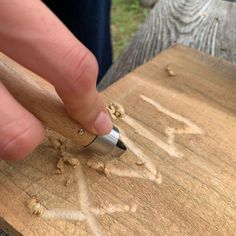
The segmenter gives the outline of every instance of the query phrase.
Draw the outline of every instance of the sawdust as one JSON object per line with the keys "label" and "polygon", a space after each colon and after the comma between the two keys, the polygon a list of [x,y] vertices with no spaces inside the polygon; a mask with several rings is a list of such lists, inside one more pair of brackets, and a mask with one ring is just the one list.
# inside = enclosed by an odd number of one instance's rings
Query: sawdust
{"label": "sawdust", "polygon": [[73,167],[74,169],[79,164],[79,160],[77,158],[73,158],[75,157],[70,153],[66,152],[60,152],[60,157],[57,163],[56,167],[57,169],[52,173],[57,174],[63,174],[64,172],[64,167],[65,169],[64,165],[67,164]]}
{"label": "sawdust", "polygon": [[61,151],[61,146],[62,148],[63,141],[58,138],[56,138],[51,136],[49,137],[48,138],[50,144],[55,150],[60,151]]}
{"label": "sawdust", "polygon": [[67,187],[73,183],[74,182],[72,176],[67,176],[69,177],[66,177],[65,181],[64,185],[65,183],[65,187]]}
{"label": "sawdust", "polygon": [[133,204],[132,206],[131,204],[130,210],[133,214],[134,213],[137,211],[138,205],[137,204]]}
{"label": "sawdust", "polygon": [[135,164],[139,166],[142,166],[146,163],[142,161],[141,161],[137,161]]}
{"label": "sawdust", "polygon": [[166,66],[166,70],[167,72],[169,77],[177,76],[176,75],[176,74],[173,70],[169,65]]}
{"label": "sawdust", "polygon": [[104,173],[106,177],[111,174],[111,172],[110,168],[109,168],[106,166],[105,165],[104,172]]}
{"label": "sawdust", "polygon": [[54,172],[54,174],[63,174],[64,172],[64,162],[62,158],[60,157],[58,161],[56,166],[57,168]]}
{"label": "sawdust", "polygon": [[71,153],[65,152],[61,152],[60,155],[61,153],[61,158],[63,162],[68,164],[75,168],[79,163],[79,160],[72,155]]}
{"label": "sawdust", "polygon": [[49,142],[54,149],[58,152],[60,156],[56,166],[57,169],[52,173],[57,174],[63,174],[64,172],[64,164],[68,164],[73,167],[75,168],[79,163],[79,160],[72,155],[72,154],[68,152],[70,144],[68,140],[63,140],[57,137],[49,136],[51,137],[48,137]]}
{"label": "sawdust", "polygon": [[90,159],[89,161],[88,159],[87,166],[90,168],[96,171],[100,174],[105,175],[107,177],[111,172],[111,171],[108,166],[104,163],[98,160],[94,159]]}
{"label": "sawdust", "polygon": [[87,166],[96,171],[100,174],[106,175],[106,168],[105,164],[99,161],[92,159],[90,159],[89,161],[88,159]]}
{"label": "sawdust", "polygon": [[113,120],[121,118],[125,115],[125,110],[122,105],[116,102],[112,102],[108,107],[108,110],[110,115]]}
{"label": "sawdust", "polygon": [[31,214],[39,216],[42,215],[45,210],[45,208],[38,200],[36,196],[34,196],[30,198],[27,202],[27,206],[29,209],[31,213]]}
{"label": "sawdust", "polygon": [[71,145],[71,141],[67,139],[63,139],[59,137],[57,137],[49,136],[48,139],[50,144],[54,149],[60,153],[63,152],[68,152],[69,149],[70,151]]}

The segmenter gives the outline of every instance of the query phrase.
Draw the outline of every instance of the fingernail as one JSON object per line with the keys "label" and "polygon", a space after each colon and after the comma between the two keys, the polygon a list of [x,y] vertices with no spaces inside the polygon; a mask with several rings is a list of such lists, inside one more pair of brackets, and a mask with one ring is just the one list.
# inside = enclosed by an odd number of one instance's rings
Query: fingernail
{"label": "fingernail", "polygon": [[110,118],[108,114],[103,111],[101,111],[97,117],[95,121],[94,126],[96,133],[96,134],[100,134],[100,135],[109,133],[111,131],[112,127],[112,123]]}

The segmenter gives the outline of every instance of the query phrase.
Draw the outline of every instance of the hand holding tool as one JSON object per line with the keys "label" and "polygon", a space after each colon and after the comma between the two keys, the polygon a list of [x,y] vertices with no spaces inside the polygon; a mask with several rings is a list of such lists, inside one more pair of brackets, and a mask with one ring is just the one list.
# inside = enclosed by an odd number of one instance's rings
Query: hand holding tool
{"label": "hand holding tool", "polygon": [[6,87],[9,91],[18,101],[20,103],[33,114],[42,122],[47,126],[73,141],[79,145],[89,149],[99,155],[105,155],[110,153],[114,156],[119,156],[127,149],[123,143],[119,138],[120,135],[118,130],[115,126],[110,133],[106,135],[98,136],[92,134],[86,130],[78,123],[70,118],[67,113],[61,100],[58,96],[53,86],[32,72],[22,66],[2,53],[0,53],[0,80]]}

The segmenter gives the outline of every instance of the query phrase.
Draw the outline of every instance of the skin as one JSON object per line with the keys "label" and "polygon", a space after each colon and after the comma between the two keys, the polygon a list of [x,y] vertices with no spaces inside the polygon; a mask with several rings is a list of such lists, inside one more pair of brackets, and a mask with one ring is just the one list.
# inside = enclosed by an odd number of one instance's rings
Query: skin
{"label": "skin", "polygon": [[[23,0],[25,1],[14,0],[8,1],[4,0],[0,2],[0,50],[7,55],[22,65],[44,78],[52,84],[63,101],[70,116],[81,124],[86,129],[95,134],[106,134],[110,132],[112,128],[112,123],[102,100],[96,89],[96,81],[98,73],[98,66],[95,57],[83,44],[79,42],[54,14],[39,0]],[[4,86],[0,82],[0,159],[15,160],[24,158],[36,148],[42,141],[44,137],[44,133],[42,125],[31,113],[26,110],[12,97]]]}

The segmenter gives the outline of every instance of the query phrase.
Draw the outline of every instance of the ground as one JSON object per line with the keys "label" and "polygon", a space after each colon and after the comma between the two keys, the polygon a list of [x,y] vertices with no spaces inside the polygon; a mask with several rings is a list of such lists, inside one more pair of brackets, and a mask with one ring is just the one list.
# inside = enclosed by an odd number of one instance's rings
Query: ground
{"label": "ground", "polygon": [[113,0],[112,3],[112,17],[111,21],[112,25],[111,27],[112,31],[113,53],[113,60],[116,60],[117,58],[120,54],[131,38],[133,34],[137,31],[139,27],[144,21],[149,12],[149,9],[144,8],[140,5],[140,1],[138,0]]}

